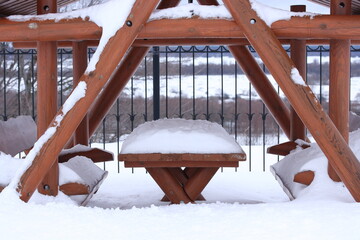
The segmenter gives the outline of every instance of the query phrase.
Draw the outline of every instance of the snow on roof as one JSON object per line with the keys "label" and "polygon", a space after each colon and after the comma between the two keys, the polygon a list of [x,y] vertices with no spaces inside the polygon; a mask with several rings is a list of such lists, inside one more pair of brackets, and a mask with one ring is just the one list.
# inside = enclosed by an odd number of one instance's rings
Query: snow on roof
{"label": "snow on roof", "polygon": [[[291,199],[295,198],[310,199],[314,200],[315,196],[319,199],[326,199],[330,196],[330,199],[336,196],[341,200],[352,198],[349,192],[342,183],[333,182],[329,177],[327,171],[328,161],[323,153],[317,143],[312,143],[310,147],[305,149],[297,149],[285,157],[279,162],[271,166],[272,171],[279,179],[281,181],[285,191]],[[297,183],[293,181],[295,174],[306,170],[315,171],[315,176],[313,182],[308,186]],[[350,133],[350,139],[349,144],[352,150],[359,160],[360,158],[360,129]]]}
{"label": "snow on roof", "polygon": [[232,136],[231,136],[218,124],[203,120],[168,119],[162,119],[157,121],[147,122],[137,127],[127,138],[123,143],[121,152],[122,154],[137,153],[243,153],[242,149]]}

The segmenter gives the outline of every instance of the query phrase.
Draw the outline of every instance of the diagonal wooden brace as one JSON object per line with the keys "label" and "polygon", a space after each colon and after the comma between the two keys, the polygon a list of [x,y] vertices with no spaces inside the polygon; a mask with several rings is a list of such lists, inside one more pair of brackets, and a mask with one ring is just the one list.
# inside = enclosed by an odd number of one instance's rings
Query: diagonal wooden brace
{"label": "diagonal wooden brace", "polygon": [[309,87],[304,83],[300,83],[293,81],[292,72],[295,67],[294,64],[282,47],[279,41],[273,32],[251,7],[249,0],[222,0],[235,20],[243,30],[245,35],[264,62],[299,116],[309,130],[335,170],[356,201],[360,202],[360,163],[322,107]]}
{"label": "diagonal wooden brace", "polygon": [[[21,194],[20,198],[24,201],[28,201],[36,188],[50,168],[56,158],[79,124],[87,112],[92,103],[114,71],[116,67],[134,41],[158,3],[158,0],[137,0],[134,4],[130,13],[126,21],[130,21],[132,24],[124,24],[108,42],[104,48],[95,69],[88,75],[84,74],[79,81],[84,81],[87,85],[86,95],[78,101],[74,105],[63,118],[61,124],[57,128],[54,134],[41,148],[36,156],[33,160],[31,165],[22,176],[18,184],[17,191]],[[62,109],[60,109],[56,117],[62,115]],[[56,125],[56,121],[53,121],[51,126]]]}

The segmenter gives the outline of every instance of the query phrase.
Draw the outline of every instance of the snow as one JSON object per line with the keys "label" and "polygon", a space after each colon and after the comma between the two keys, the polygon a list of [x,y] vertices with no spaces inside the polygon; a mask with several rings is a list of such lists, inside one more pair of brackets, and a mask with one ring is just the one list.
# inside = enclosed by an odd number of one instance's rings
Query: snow
{"label": "snow", "polygon": [[298,17],[303,17],[308,16],[313,17],[317,15],[318,14],[313,13],[303,12],[293,12],[275,8],[271,7],[254,0],[250,0],[251,6],[252,8],[263,21],[270,27],[271,27],[272,23],[273,23],[280,20],[290,20],[292,16],[293,17],[297,16]]}
{"label": "snow", "polygon": [[293,67],[291,71],[291,76],[290,76],[294,83],[298,84],[299,85],[306,86],[306,84],[304,80],[300,74],[297,68]]}
{"label": "snow", "polygon": [[[160,201],[163,195],[162,191],[144,169],[136,169],[133,175],[131,169],[126,169],[121,166],[120,174],[117,174],[117,162],[108,162],[106,167],[110,174],[98,191],[90,201],[86,207],[80,207],[68,197],[62,194],[56,197],[42,196],[36,192],[27,204],[17,199],[9,199],[7,195],[0,194],[0,226],[1,236],[6,239],[46,240],[51,239],[84,239],[88,240],[109,239],[145,239],[166,239],[170,237],[176,239],[183,239],[189,236],[194,239],[274,239],[278,240],[299,239],[338,239],[357,240],[360,233],[360,205],[356,203],[343,191],[336,193],[330,191],[328,195],[321,197],[323,193],[314,192],[305,197],[290,202],[270,172],[254,171],[249,173],[245,163],[241,163],[236,173],[233,168],[224,168],[223,172],[219,171],[202,193],[207,201],[194,204],[169,205],[165,202]],[[253,159],[261,159],[262,146],[253,146]],[[106,149],[116,152],[116,144],[107,144]],[[254,168],[261,169],[255,166],[261,165],[261,161],[253,161]]]}
{"label": "snow", "polygon": [[168,119],[162,119],[155,121],[147,122],[137,127],[127,138],[123,144],[121,154],[137,153],[243,153],[242,149],[228,133],[219,124],[203,120]]}
{"label": "snow", "polygon": [[151,16],[149,20],[150,21],[161,19],[173,19],[188,18],[197,17],[205,19],[232,19],[232,17],[224,5],[214,6],[204,6],[196,4],[187,4],[176,7],[160,10],[155,10]]}

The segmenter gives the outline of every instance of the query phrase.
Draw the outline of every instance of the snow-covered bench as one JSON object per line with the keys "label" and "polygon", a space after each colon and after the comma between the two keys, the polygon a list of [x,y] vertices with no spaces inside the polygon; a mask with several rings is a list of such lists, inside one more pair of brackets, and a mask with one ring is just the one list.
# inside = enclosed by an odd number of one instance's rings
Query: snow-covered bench
{"label": "snow-covered bench", "polygon": [[204,200],[201,194],[202,191],[220,167],[238,167],[239,161],[245,161],[246,157],[245,153],[235,140],[218,124],[200,120],[168,119],[163,119],[139,125],[127,138],[124,142],[119,157],[119,161],[124,161],[125,167],[145,167],[150,174],[164,192],[166,196],[163,200],[169,200],[173,203],[188,202],[193,202],[196,200]]}
{"label": "snow-covered bench", "polygon": [[[85,205],[99,188],[106,177],[108,173],[96,166],[93,162],[106,161],[113,160],[113,153],[102,150],[81,145],[76,145],[75,147],[62,151],[59,156],[59,190],[70,196],[82,205]],[[24,160],[12,157],[19,153],[32,147],[36,140],[36,124],[30,116],[20,116],[16,118],[12,118],[7,121],[0,121],[0,192],[7,186]]]}

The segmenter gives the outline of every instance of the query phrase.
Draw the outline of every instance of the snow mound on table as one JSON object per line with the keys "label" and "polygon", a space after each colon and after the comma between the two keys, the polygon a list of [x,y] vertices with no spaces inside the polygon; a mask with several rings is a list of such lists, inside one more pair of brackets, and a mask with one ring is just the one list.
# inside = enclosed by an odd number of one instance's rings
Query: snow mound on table
{"label": "snow mound on table", "polygon": [[[344,184],[342,183],[333,182],[328,176],[327,170],[328,166],[328,161],[318,145],[317,143],[312,143],[310,147],[305,149],[297,149],[285,157],[279,162],[271,166],[271,170],[286,192],[290,199],[304,199],[313,200],[320,199],[318,200],[331,199],[345,201],[354,201]],[[304,171],[308,171],[308,170],[316,172],[313,182],[308,186],[298,183],[293,181],[295,174]],[[350,139],[349,143],[350,147],[359,160],[360,158],[360,129],[351,133],[350,134]]]}
{"label": "snow mound on table", "polygon": [[212,123],[208,121],[200,120],[170,119],[162,119],[157,121],[147,122],[137,127],[127,138],[123,143],[121,152],[122,154],[137,153],[243,153],[242,149],[234,139],[217,123]]}

